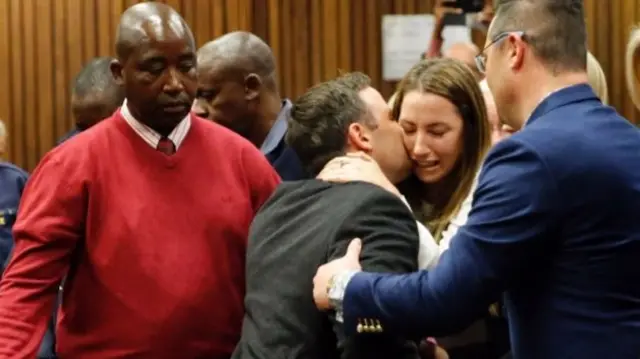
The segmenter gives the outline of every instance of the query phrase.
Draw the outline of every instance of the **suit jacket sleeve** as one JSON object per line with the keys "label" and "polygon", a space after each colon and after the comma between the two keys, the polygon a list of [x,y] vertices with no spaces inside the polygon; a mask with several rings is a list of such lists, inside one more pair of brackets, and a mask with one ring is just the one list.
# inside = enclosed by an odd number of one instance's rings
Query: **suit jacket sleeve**
{"label": "suit jacket sleeve", "polygon": [[42,339],[56,299],[61,278],[67,273],[71,256],[83,233],[87,197],[85,191],[85,182],[81,174],[86,172],[86,165],[81,165],[75,160],[62,159],[55,154],[49,153],[41,162],[26,185],[19,208],[17,220],[13,228],[15,246],[13,250],[13,255],[0,282],[0,353],[0,358],[29,358],[34,357]]}
{"label": "suit jacket sleeve", "polygon": [[524,271],[541,259],[550,245],[549,239],[560,204],[557,187],[544,162],[535,152],[514,138],[501,141],[488,155],[475,194],[474,204],[467,221],[451,242],[451,247],[442,255],[438,264],[432,271],[423,271],[407,275],[386,275],[362,272],[355,275],[347,285],[343,303],[345,331],[350,334],[355,332],[357,318],[377,318],[386,330],[409,335],[447,335],[463,328],[485,312],[490,304],[496,300],[504,290],[519,279]]}
{"label": "suit jacket sleeve", "polygon": [[[381,189],[368,184],[361,184],[363,191],[362,196],[363,200],[345,220],[330,248],[329,255],[329,260],[343,256],[350,241],[355,238],[360,238],[362,242],[362,249],[360,258],[363,269],[372,272],[395,273],[409,273],[417,270],[417,263],[419,243],[418,234],[416,223],[410,210],[400,199]],[[365,357],[411,358],[417,358],[417,344],[394,335],[378,334],[371,334],[350,338],[345,340],[342,325],[334,321],[334,327],[338,340],[338,346],[342,351],[342,358]]]}

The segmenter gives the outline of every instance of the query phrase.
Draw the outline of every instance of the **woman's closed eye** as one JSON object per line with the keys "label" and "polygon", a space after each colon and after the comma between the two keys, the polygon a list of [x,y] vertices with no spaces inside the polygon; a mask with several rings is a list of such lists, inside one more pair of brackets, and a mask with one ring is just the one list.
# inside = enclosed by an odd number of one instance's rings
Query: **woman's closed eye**
{"label": "woman's closed eye", "polygon": [[444,126],[438,125],[434,126],[432,126],[428,128],[428,133],[433,136],[436,137],[441,137],[445,135],[450,129]]}
{"label": "woman's closed eye", "polygon": [[448,131],[442,130],[429,130],[429,134],[435,137],[441,137],[445,135]]}
{"label": "woman's closed eye", "polygon": [[401,127],[404,133],[409,134],[411,134],[415,132],[416,131],[416,127],[415,125],[404,122],[400,122]]}

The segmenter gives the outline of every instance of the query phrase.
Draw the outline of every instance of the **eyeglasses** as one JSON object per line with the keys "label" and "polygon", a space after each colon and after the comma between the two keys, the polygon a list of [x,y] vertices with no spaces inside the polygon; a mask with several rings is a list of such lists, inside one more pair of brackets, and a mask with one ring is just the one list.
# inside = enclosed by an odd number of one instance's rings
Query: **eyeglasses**
{"label": "eyeglasses", "polygon": [[485,51],[490,47],[506,39],[510,35],[516,35],[522,38],[525,34],[524,31],[512,31],[508,32],[504,32],[497,35],[494,40],[485,47],[475,58],[476,67],[480,72],[484,74],[486,70],[486,65],[487,57]]}

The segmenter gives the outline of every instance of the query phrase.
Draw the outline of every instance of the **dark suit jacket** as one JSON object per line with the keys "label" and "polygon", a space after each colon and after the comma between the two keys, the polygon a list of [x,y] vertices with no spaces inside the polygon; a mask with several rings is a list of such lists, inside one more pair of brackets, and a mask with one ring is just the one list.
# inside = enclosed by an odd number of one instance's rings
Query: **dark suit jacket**
{"label": "dark suit jacket", "polygon": [[345,340],[341,327],[326,313],[318,311],[314,305],[312,293],[312,280],[318,266],[345,253],[349,242],[358,236],[363,242],[361,257],[363,269],[373,271],[402,273],[416,270],[419,240],[416,224],[411,212],[401,200],[380,188],[366,183],[330,184],[316,179],[283,183],[265,204],[255,218],[250,229],[246,267],[245,315],[241,339],[232,357],[238,359],[286,359],[377,358],[417,358],[417,344],[392,335],[374,334]]}
{"label": "dark suit jacket", "polygon": [[401,276],[382,276],[370,273],[356,274],[347,286],[344,300],[345,330],[353,335],[358,317],[378,318],[386,328],[404,334],[444,335],[461,328],[486,311],[487,306],[506,290],[506,305],[511,334],[513,357],[520,359],[600,359],[604,358],[637,359],[640,355],[640,161],[640,130],[618,115],[613,108],[602,105],[589,86],[585,84],[565,88],[550,95],[536,109],[521,131],[497,144],[490,152],[483,167],[467,224],[460,229],[434,270]]}

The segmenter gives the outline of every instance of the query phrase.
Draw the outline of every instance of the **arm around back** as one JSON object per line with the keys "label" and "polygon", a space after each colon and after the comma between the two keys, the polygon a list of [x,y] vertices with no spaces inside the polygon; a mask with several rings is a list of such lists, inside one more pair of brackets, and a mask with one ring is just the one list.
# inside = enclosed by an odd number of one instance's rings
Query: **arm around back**
{"label": "arm around back", "polygon": [[[343,219],[343,223],[329,250],[329,261],[344,255],[349,244],[353,238],[360,238],[362,242],[360,259],[363,270],[372,272],[393,273],[409,273],[417,270],[419,242],[417,226],[412,214],[406,205],[397,197],[373,185],[362,183],[348,184],[352,191],[357,191],[361,199],[350,215]],[[377,357],[400,358],[418,358],[417,343],[393,334],[381,333],[369,333],[345,339],[342,324],[335,322],[335,330],[343,358]]]}

